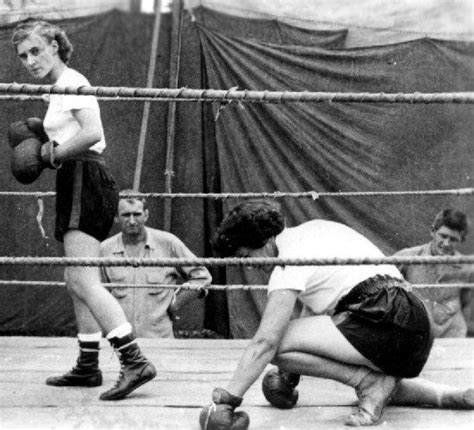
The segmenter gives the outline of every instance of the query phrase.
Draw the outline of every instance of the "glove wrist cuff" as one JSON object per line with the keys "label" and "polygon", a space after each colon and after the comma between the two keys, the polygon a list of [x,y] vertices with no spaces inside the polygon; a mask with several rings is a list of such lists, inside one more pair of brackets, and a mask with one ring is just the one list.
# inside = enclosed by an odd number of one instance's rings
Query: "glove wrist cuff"
{"label": "glove wrist cuff", "polygon": [[55,169],[61,168],[62,164],[60,161],[56,161],[55,156],[55,152],[54,148],[60,145],[55,141],[53,141],[55,140],[51,141],[50,155],[50,159],[49,161],[51,166]]}
{"label": "glove wrist cuff", "polygon": [[231,406],[235,408],[240,406],[243,400],[243,398],[242,397],[234,396],[224,389],[220,388],[215,388],[212,394],[212,399],[215,404],[226,404]]}
{"label": "glove wrist cuff", "polygon": [[42,149],[42,156],[43,162],[47,164],[47,168],[48,167],[52,169],[59,169],[62,165],[62,163],[56,160],[55,156],[55,152],[54,148],[58,146],[59,145],[55,140],[44,143]]}

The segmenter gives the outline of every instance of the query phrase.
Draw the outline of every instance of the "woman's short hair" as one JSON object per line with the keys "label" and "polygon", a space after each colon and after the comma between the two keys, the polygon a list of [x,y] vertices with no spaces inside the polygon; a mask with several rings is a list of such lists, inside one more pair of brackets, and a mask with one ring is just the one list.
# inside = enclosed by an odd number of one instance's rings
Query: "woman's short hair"
{"label": "woman's short hair", "polygon": [[56,40],[58,44],[58,54],[61,60],[66,64],[68,64],[73,52],[73,47],[66,34],[59,26],[52,24],[48,22],[32,18],[28,18],[18,23],[14,31],[12,38],[12,42],[15,47],[29,37],[33,33],[35,32],[46,40],[49,44],[54,40]]}
{"label": "woman's short hair", "polygon": [[250,200],[236,206],[227,214],[218,228],[212,242],[215,254],[225,257],[234,255],[238,248],[243,247],[247,247],[253,249],[258,249],[264,246],[268,239],[279,234],[284,228],[284,218],[280,211],[280,205],[274,201],[260,200]]}
{"label": "woman's short hair", "polygon": [[437,214],[433,222],[432,227],[433,231],[437,231],[440,227],[445,226],[453,230],[458,231],[461,235],[463,241],[468,233],[469,228],[469,224],[466,216],[463,212],[449,208],[444,209]]}

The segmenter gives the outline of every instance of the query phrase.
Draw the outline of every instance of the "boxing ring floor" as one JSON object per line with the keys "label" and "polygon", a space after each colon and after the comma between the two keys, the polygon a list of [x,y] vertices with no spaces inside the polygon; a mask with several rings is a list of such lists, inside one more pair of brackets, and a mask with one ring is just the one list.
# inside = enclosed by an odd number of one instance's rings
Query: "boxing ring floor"
{"label": "boxing ring floor", "polygon": [[[113,430],[132,429],[188,429],[199,430],[198,418],[201,407],[209,403],[212,389],[216,386],[224,386],[231,376],[237,362],[248,340],[184,339],[140,339],[139,343],[145,353],[154,363],[158,371],[157,377],[123,400],[112,402],[98,401],[98,395],[114,383],[119,371],[118,359],[103,339],[100,361],[104,377],[104,386],[95,388],[69,388],[50,387],[43,384],[46,377],[69,369],[76,359],[77,343],[74,338],[0,337],[0,429],[109,429]],[[297,408],[290,410],[280,410],[270,407],[260,390],[261,377],[246,395],[242,407],[251,416],[250,429],[282,430],[299,429],[344,429],[343,420],[351,411],[356,399],[353,389],[336,382],[317,378],[303,377],[299,387],[300,395]],[[474,386],[474,338],[462,339],[437,339],[422,376],[433,381],[465,387]],[[387,407],[384,420],[378,428],[385,430],[414,429],[474,429],[474,411],[443,410],[422,408]]]}

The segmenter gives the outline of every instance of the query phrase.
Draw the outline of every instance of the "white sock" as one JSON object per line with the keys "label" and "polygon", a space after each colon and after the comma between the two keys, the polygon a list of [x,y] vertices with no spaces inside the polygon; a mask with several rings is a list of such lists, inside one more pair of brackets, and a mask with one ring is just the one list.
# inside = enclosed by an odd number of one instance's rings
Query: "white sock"
{"label": "white sock", "polygon": [[100,342],[102,338],[102,332],[98,332],[96,333],[79,333],[77,336],[80,342]]}
{"label": "white sock", "polygon": [[107,339],[116,338],[121,338],[132,333],[132,328],[131,324],[127,322],[117,327],[108,333],[106,337]]}

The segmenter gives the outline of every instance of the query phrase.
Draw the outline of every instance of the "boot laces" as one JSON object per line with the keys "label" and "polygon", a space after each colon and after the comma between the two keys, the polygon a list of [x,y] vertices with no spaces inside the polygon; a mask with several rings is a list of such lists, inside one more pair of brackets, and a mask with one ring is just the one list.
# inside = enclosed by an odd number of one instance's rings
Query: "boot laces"
{"label": "boot laces", "polygon": [[123,379],[124,381],[124,369],[125,367],[122,363],[121,365],[118,378],[115,383],[113,387],[114,389],[118,387],[120,384]]}

